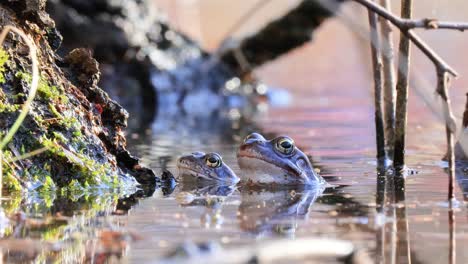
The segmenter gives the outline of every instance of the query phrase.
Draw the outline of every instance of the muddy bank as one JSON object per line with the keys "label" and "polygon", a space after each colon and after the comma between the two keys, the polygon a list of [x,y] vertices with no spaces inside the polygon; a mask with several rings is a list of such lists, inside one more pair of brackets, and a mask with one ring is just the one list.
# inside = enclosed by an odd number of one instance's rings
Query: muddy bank
{"label": "muddy bank", "polygon": [[[135,178],[140,183],[154,185],[156,178],[152,171],[140,166],[137,159],[133,158],[126,149],[126,142],[123,132],[127,124],[128,114],[124,108],[110,98],[98,85],[101,75],[98,64],[88,51],[76,48],[61,58],[55,51],[59,46],[62,38],[55,27],[55,23],[45,11],[45,1],[8,1],[0,4],[0,27],[10,25],[22,30],[32,39],[37,47],[40,77],[38,92],[29,113],[14,139],[4,150],[3,168],[4,186],[8,192],[14,192],[30,190],[60,190],[64,192],[81,192],[92,189],[120,187],[134,185]],[[31,61],[28,48],[24,41],[17,35],[10,33],[0,51],[1,86],[0,95],[0,130],[3,136],[16,119],[30,89],[31,75]],[[17,160],[19,156],[44,147],[48,150],[29,158]]]}

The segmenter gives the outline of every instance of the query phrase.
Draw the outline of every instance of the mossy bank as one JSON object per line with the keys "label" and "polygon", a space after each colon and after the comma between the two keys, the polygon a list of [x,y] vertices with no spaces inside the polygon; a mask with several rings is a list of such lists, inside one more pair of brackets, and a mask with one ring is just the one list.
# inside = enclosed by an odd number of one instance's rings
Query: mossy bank
{"label": "mossy bank", "polygon": [[[37,55],[39,62],[40,79],[36,97],[29,113],[13,140],[3,150],[3,188],[9,192],[21,192],[28,191],[73,193],[105,188],[114,189],[134,185],[136,179],[140,184],[155,186],[156,178],[152,171],[141,166],[136,158],[132,157],[126,149],[126,142],[124,132],[127,123],[128,113],[97,86],[100,76],[98,64],[86,49],[75,49],[63,58],[58,56],[55,51],[59,47],[61,38],[53,22],[44,10],[46,1],[31,1],[21,0],[1,2],[0,7],[0,28],[10,25],[22,30],[32,39],[37,47]],[[31,60],[28,47],[22,39],[13,33],[9,33],[4,44],[0,49],[0,137],[4,136],[18,116],[31,88]]]}

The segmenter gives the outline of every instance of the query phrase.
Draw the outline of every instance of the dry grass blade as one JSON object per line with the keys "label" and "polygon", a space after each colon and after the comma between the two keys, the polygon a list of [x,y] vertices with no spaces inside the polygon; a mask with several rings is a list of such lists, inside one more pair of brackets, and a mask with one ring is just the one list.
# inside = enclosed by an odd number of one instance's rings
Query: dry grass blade
{"label": "dry grass blade", "polygon": [[27,99],[22,108],[20,114],[6,135],[1,139],[0,144],[0,197],[2,197],[2,178],[3,180],[2,170],[3,156],[1,152],[5,147],[13,138],[15,134],[21,126],[31,107],[31,105],[35,97],[38,86],[39,78],[39,73],[38,62],[36,52],[36,47],[29,37],[25,33],[19,29],[12,26],[5,26],[0,34],[0,46],[2,46],[6,38],[8,33],[11,31],[21,36],[26,43],[29,48],[30,55],[32,63],[32,80],[30,90]]}
{"label": "dry grass blade", "polygon": [[10,26],[6,26],[3,30],[0,35],[0,45],[2,45],[8,33],[12,31],[21,36],[29,47],[32,64],[32,80],[29,94],[26,101],[23,106],[20,114],[15,121],[13,125],[5,136],[0,142],[0,149],[4,149],[4,148],[13,137],[21,125],[28,113],[32,103],[35,97],[38,86],[39,76],[38,62],[36,54],[36,48],[34,44],[24,32],[14,27]]}
{"label": "dry grass blade", "polygon": [[45,147],[38,149],[24,154],[16,157],[10,160],[14,162],[29,158],[42,153],[50,149],[48,147]]}

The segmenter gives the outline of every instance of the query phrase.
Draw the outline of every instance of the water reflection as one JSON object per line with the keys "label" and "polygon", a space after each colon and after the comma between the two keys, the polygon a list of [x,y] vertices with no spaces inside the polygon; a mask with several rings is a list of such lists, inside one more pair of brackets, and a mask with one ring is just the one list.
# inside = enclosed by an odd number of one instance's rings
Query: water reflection
{"label": "water reflection", "polygon": [[406,190],[406,176],[399,173],[395,174],[390,171],[386,172],[378,168],[377,180],[376,184],[377,188],[376,195],[376,209],[377,217],[381,220],[377,223],[376,240],[376,261],[379,263],[411,263],[413,259],[410,244],[410,236],[409,225],[407,215]]}
{"label": "water reflection", "polygon": [[177,203],[184,207],[191,207],[195,206],[204,208],[204,210],[200,216],[200,222],[202,227],[207,228],[220,228],[223,222],[222,207],[226,197],[230,196],[236,189],[236,185],[230,185],[226,186],[214,184],[190,183],[183,182],[177,188],[179,189],[176,198]]}
{"label": "water reflection", "polygon": [[39,203],[28,203],[27,199],[12,200],[2,201],[2,207],[7,216],[2,215],[2,222],[4,226],[4,230],[0,245],[3,260],[7,262],[31,262],[31,261],[48,263],[57,262],[103,262],[110,261],[115,258],[121,258],[125,253],[130,242],[137,240],[139,236],[129,231],[118,228],[119,219],[115,218],[110,222],[105,216],[112,215],[116,210],[119,195],[109,194],[97,196],[82,196],[78,198],[59,196],[50,203],[43,201]]}
{"label": "water reflection", "polygon": [[245,188],[241,192],[241,203],[238,210],[238,217],[240,228],[244,231],[260,236],[265,236],[273,234],[283,236],[289,236],[294,237],[298,220],[306,219],[308,215],[310,207],[323,192],[324,186],[317,186],[311,189],[293,189],[271,190],[253,190]]}

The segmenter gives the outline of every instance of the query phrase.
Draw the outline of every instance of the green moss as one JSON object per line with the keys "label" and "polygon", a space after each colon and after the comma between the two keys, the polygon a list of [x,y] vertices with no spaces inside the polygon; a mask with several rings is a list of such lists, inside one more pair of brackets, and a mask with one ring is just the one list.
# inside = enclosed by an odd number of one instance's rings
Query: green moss
{"label": "green moss", "polygon": [[84,189],[83,187],[77,180],[73,179],[68,185],[66,188],[66,189],[69,194],[76,195],[80,195],[84,193]]}
{"label": "green moss", "polygon": [[22,196],[20,195],[13,195],[6,199],[2,200],[2,208],[4,211],[6,215],[10,215],[19,211],[20,209],[22,198]]}
{"label": "green moss", "polygon": [[61,133],[53,132],[54,138],[50,139],[44,136],[41,138],[42,146],[49,148],[48,152],[53,156],[66,158],[71,165],[70,171],[74,174],[82,185],[88,187],[88,186],[92,187],[97,185],[104,184],[110,187],[117,187],[119,183],[117,174],[111,168],[110,164],[97,162],[87,155],[83,153],[72,152],[65,149],[56,142],[67,142],[66,138]]}
{"label": "green moss", "polygon": [[[39,80],[37,93],[40,97],[46,100],[59,101],[63,103],[67,103],[68,102],[68,98],[65,94],[63,88],[52,85],[48,85],[50,84],[41,76]],[[15,76],[20,79],[28,83],[31,83],[32,79],[32,78],[31,74],[22,72],[17,72]]]}
{"label": "green moss", "polygon": [[65,137],[62,133],[54,131],[55,132],[52,132],[54,136],[54,138],[63,143],[67,143],[68,140]]}
{"label": "green moss", "polygon": [[48,106],[50,111],[58,120],[59,125],[60,125],[65,129],[77,130],[80,128],[80,124],[77,118],[74,117],[73,114],[69,113],[64,113],[64,115],[61,114],[52,103],[49,103]]}
{"label": "green moss", "polygon": [[38,125],[42,126],[44,122],[44,118],[43,120],[42,116],[38,115],[33,115],[33,119],[37,122]]}
{"label": "green moss", "polygon": [[11,193],[21,192],[22,191],[22,187],[20,183],[16,177],[14,176],[14,172],[10,169],[11,170],[6,169],[8,170],[4,170],[3,180],[4,182],[4,187]]}
{"label": "green moss", "polygon": [[[48,152],[54,156],[65,157],[67,157],[66,156],[61,146],[56,143],[53,139],[50,139],[45,136],[43,136],[40,138],[40,142],[44,147],[48,148]],[[46,165],[43,167],[46,168]]]}
{"label": "green moss", "polygon": [[6,70],[5,65],[8,60],[9,60],[9,56],[5,50],[1,48],[0,49],[0,84],[2,84],[6,82],[4,74]]}
{"label": "green moss", "polygon": [[60,123],[61,125],[68,129],[75,130],[79,130],[80,126],[78,119],[72,116],[67,117],[67,116],[63,118]]}
{"label": "green moss", "polygon": [[20,107],[20,105],[18,104],[0,103],[0,113],[13,113],[19,111]]}
{"label": "green moss", "polygon": [[46,192],[55,192],[56,188],[56,186],[52,179],[48,174],[45,178],[44,183],[43,181],[43,186],[41,187],[41,191]]}
{"label": "green moss", "polygon": [[59,113],[54,105],[55,104],[50,103],[49,102],[48,107],[50,111],[56,118],[60,119],[64,119],[64,118],[61,113]]}
{"label": "green moss", "polygon": [[72,134],[74,138],[74,140],[79,139],[82,137],[82,134],[80,130],[77,130],[72,133]]}
{"label": "green moss", "polygon": [[16,173],[6,161],[11,159],[12,155],[10,151],[3,151],[3,160],[0,162],[3,162],[2,166],[3,170],[3,188],[9,192],[10,193],[14,193],[21,192],[23,188],[22,187],[15,174]]}

